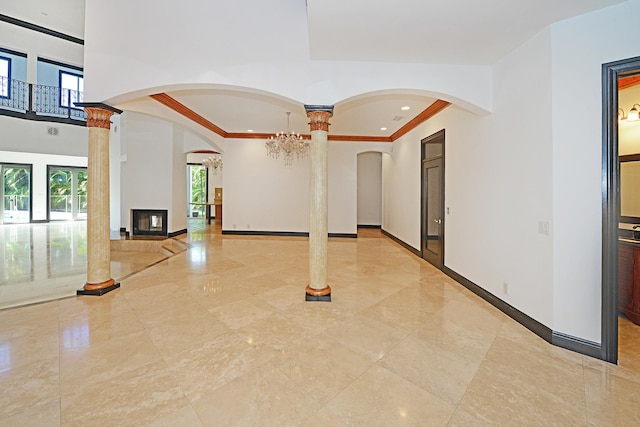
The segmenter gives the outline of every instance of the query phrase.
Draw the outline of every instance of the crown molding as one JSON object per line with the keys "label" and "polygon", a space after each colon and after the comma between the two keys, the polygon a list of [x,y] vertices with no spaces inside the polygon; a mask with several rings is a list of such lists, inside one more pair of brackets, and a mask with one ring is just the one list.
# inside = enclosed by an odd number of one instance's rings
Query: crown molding
{"label": "crown molding", "polygon": [[[227,132],[207,119],[195,112],[166,93],[148,95],[153,99],[185,117],[226,139],[269,139],[273,134],[262,133],[236,132]],[[390,136],[343,135],[328,135],[328,140],[332,141],[349,142],[374,142],[391,143],[409,132],[422,123],[435,115],[450,105],[451,103],[438,99],[432,104]],[[327,106],[305,106],[305,109],[309,108],[313,111],[326,111]],[[300,134],[305,139],[310,139],[310,134]]]}

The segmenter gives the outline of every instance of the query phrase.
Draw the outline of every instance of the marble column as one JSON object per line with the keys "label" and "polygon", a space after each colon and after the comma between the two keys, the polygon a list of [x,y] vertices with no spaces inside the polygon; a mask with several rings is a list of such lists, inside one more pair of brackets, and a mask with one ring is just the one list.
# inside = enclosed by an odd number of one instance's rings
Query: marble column
{"label": "marble column", "polygon": [[306,289],[305,301],[331,301],[331,289],[327,282],[328,260],[328,139],[329,120],[333,113],[333,106],[313,106],[305,105],[305,109],[310,121],[311,138],[310,147],[310,228],[309,232],[310,282]]}
{"label": "marble column", "polygon": [[102,295],[121,286],[111,278],[110,265],[110,206],[109,141],[110,119],[114,112],[121,112],[102,104],[83,103],[78,105],[84,108],[87,114],[87,124],[89,132],[88,152],[87,231],[87,281],[82,289],[77,291],[77,295]]}

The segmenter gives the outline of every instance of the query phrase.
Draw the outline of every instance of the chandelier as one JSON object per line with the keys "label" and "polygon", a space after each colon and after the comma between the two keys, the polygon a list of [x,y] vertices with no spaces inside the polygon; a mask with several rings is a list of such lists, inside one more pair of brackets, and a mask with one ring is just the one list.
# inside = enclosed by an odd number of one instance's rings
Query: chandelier
{"label": "chandelier", "polygon": [[298,159],[303,159],[309,153],[309,141],[304,140],[300,134],[295,134],[293,131],[289,131],[289,126],[290,112],[286,112],[287,116],[287,132],[281,132],[269,138],[265,144],[268,156],[269,156],[277,160],[282,152],[284,158],[285,166],[291,166],[294,156]]}
{"label": "chandelier", "polygon": [[202,163],[205,167],[214,169],[213,170],[213,174],[217,176],[217,173],[218,169],[222,169],[223,165],[222,157],[219,155],[216,156],[212,156],[203,160]]}

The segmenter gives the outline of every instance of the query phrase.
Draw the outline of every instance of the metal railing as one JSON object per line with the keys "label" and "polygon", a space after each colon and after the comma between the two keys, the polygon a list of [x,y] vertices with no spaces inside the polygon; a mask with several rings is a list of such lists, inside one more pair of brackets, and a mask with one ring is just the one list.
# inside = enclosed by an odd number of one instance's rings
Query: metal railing
{"label": "metal railing", "polygon": [[73,108],[74,102],[83,102],[83,92],[52,86],[33,84],[14,79],[9,80],[8,78],[0,76],[0,109],[10,110],[16,112],[21,113],[81,120],[86,120],[86,113],[81,108]]}

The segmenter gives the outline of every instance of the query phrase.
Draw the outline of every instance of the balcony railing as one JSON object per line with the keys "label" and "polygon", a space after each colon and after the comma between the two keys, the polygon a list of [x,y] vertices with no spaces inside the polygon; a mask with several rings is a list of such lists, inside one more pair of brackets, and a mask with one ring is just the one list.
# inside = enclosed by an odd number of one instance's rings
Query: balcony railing
{"label": "balcony railing", "polygon": [[0,109],[2,114],[38,120],[53,121],[82,121],[83,126],[87,115],[81,108],[73,108],[74,102],[83,102],[83,92],[76,91],[53,86],[33,84],[14,79],[9,79],[0,76]]}

